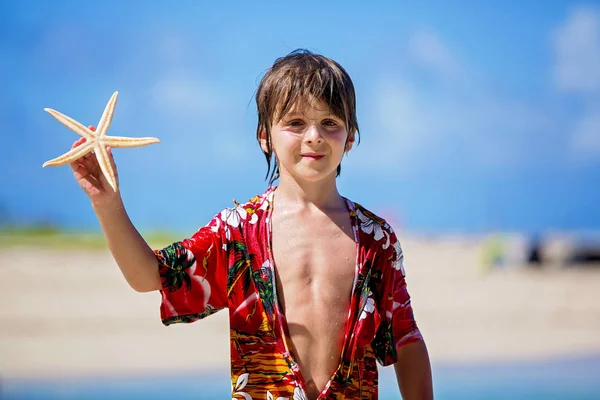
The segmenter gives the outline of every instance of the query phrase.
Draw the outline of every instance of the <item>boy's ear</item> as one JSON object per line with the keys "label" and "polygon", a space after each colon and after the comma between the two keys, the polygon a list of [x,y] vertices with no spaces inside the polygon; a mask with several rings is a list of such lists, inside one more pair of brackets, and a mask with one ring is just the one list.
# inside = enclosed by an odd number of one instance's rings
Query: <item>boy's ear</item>
{"label": "boy's ear", "polygon": [[261,129],[260,132],[259,136],[260,146],[262,150],[266,153],[270,153],[268,143],[268,139],[266,131],[263,129]]}
{"label": "boy's ear", "polygon": [[344,150],[346,153],[350,151],[355,141],[355,132],[351,132],[353,133],[349,133],[348,137],[346,141],[345,148]]}

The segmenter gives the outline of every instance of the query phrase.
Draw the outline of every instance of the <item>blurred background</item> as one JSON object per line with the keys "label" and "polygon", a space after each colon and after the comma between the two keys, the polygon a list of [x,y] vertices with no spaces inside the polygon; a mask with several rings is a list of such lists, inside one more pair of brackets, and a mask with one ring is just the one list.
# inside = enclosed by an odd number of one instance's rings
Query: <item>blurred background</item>
{"label": "blurred background", "polygon": [[[37,1],[25,0],[0,3],[0,133],[4,150],[0,162],[0,292],[0,397],[9,399],[226,398],[230,395],[227,314],[223,312],[193,325],[165,327],[159,322],[159,295],[134,293],[126,284],[106,248],[92,208],[67,167],[41,169],[44,162],[66,152],[78,137],[42,110],[49,106],[87,125],[96,125],[112,92],[120,93],[109,135],[155,136],[163,142],[147,147],[114,151],[122,194],[131,220],[155,248],[191,235],[221,209],[265,191],[266,163],[255,139],[256,111],[253,96],[261,77],[275,59],[302,47],[338,60],[350,74],[356,87],[361,143],[344,159],[339,185],[342,194],[386,217],[397,231],[404,248],[408,283],[417,319],[431,352],[436,399],[600,399],[600,3],[592,1],[429,2],[419,5],[410,2],[306,1],[292,5],[273,1],[247,2]],[[381,399],[399,398],[392,369],[381,369]]]}

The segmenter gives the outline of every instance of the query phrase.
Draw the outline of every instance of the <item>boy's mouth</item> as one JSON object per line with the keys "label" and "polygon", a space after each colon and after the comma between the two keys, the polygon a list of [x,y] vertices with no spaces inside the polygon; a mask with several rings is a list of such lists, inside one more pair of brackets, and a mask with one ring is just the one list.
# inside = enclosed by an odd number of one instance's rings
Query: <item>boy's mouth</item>
{"label": "boy's mouth", "polygon": [[308,153],[300,155],[304,158],[315,160],[318,160],[324,157],[324,155],[323,154],[315,153]]}

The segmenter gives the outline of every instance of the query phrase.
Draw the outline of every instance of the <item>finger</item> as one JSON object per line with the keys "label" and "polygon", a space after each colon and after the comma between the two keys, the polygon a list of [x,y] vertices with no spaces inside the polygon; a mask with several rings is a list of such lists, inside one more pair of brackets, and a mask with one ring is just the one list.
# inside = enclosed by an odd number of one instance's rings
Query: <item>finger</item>
{"label": "finger", "polygon": [[81,145],[82,144],[86,141],[86,139],[82,137],[83,138],[81,138],[74,142],[71,148],[74,148]]}
{"label": "finger", "polygon": [[89,174],[89,170],[85,165],[84,163],[80,162],[82,160],[77,160],[71,163],[70,164],[70,165],[77,179],[79,179],[83,178]]}
{"label": "finger", "polygon": [[74,169],[86,168],[87,166],[87,164],[85,158],[87,156],[83,156],[75,160],[70,163],[71,167]]}
{"label": "finger", "polygon": [[89,125],[88,127],[91,131],[95,132],[96,131],[96,127],[92,126],[94,125]]}
{"label": "finger", "polygon": [[[71,161],[70,165],[74,171],[75,171],[81,168],[81,163],[85,157],[85,155],[81,157],[80,157],[72,162]],[[75,148],[81,145],[85,142],[85,138],[80,138],[73,143],[71,149]]]}
{"label": "finger", "polygon": [[[74,171],[83,172],[81,171],[88,170],[90,174],[93,172],[94,164],[94,155],[93,151],[81,156],[70,164]],[[73,143],[72,148],[80,146],[86,142],[86,138],[81,138]]]}
{"label": "finger", "polygon": [[89,176],[89,171],[83,163],[76,161],[72,163],[71,164],[71,165],[73,169],[76,174],[79,174],[80,178],[85,178],[88,174]]}

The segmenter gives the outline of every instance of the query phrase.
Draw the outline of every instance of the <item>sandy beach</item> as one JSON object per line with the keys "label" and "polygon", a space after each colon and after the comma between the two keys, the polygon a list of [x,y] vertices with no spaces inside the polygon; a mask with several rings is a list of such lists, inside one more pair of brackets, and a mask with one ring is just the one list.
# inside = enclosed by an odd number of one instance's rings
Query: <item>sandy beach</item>
{"label": "sandy beach", "polygon": [[[207,319],[190,325],[162,326],[159,317],[160,296],[156,293],[139,294],[129,288],[107,250],[55,250],[32,247],[16,247],[0,249],[0,290],[3,296],[0,308],[0,375],[4,378],[29,377],[67,377],[77,375],[136,374],[169,370],[178,371],[227,369],[229,364],[227,312],[222,311]],[[531,360],[574,355],[600,354],[600,268],[537,271],[520,268],[509,268],[486,272],[481,266],[482,240],[456,237],[430,239],[414,237],[403,239],[408,284],[417,320],[426,339],[433,364]]]}

